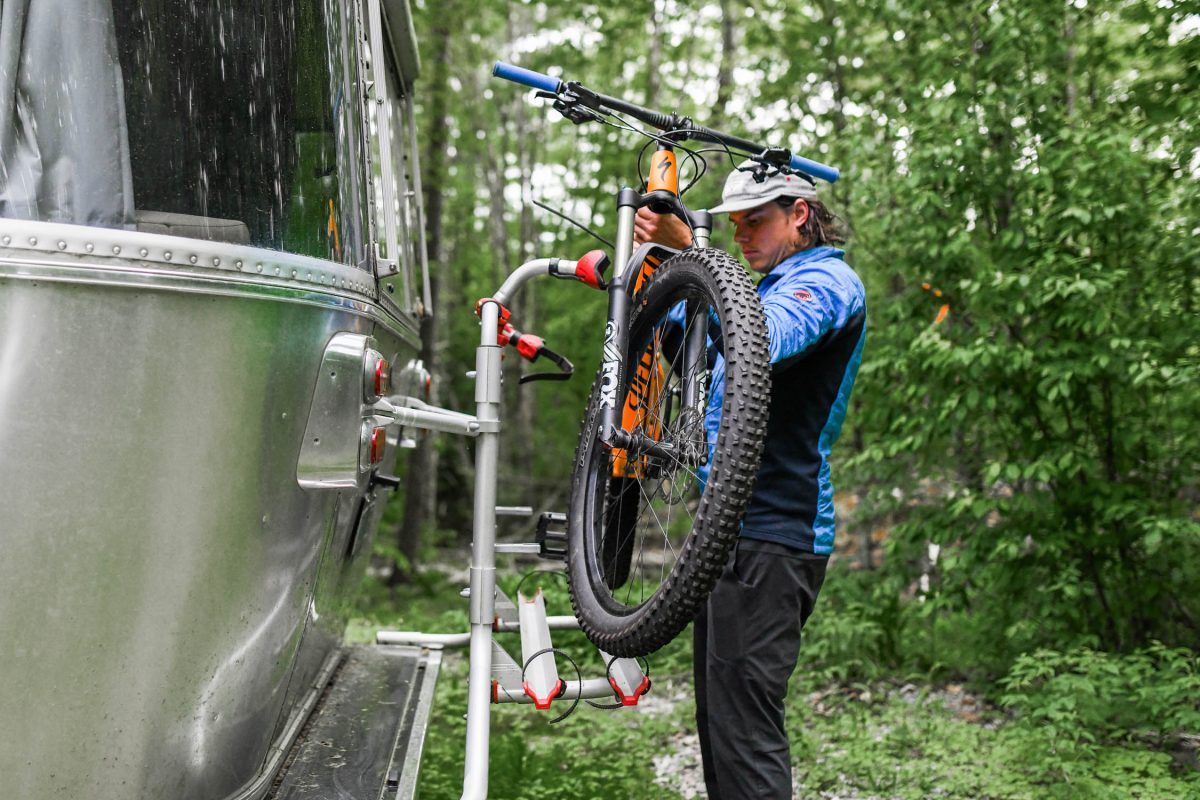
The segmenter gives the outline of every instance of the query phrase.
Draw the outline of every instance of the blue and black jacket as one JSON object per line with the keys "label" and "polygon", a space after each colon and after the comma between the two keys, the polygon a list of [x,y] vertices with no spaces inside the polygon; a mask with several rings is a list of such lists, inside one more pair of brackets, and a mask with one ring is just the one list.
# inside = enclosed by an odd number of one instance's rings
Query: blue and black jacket
{"label": "blue and black jacket", "polygon": [[[741,537],[773,542],[820,554],[832,553],[835,533],[833,489],[828,458],[839,436],[860,361],[866,330],[865,290],[859,278],[843,259],[843,251],[829,247],[816,247],[789,256],[764,277],[758,288],[768,327],[770,360],[773,366],[771,401],[764,453],[751,500],[744,518]],[[706,422],[712,453],[723,400],[724,362],[719,355],[713,368],[713,385]]]}

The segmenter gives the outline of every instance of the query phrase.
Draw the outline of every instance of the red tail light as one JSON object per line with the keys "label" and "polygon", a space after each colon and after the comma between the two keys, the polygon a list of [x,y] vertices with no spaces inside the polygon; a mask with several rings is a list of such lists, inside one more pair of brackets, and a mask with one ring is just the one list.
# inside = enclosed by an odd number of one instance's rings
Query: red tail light
{"label": "red tail light", "polygon": [[386,451],[386,427],[375,427],[371,435],[370,446],[370,464],[373,466],[378,464],[382,461]]}

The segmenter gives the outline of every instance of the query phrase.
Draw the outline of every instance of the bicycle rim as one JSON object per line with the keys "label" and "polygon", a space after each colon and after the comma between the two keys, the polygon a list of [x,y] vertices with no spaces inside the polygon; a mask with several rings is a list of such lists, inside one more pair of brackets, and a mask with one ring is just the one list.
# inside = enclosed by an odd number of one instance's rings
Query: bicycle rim
{"label": "bicycle rim", "polygon": [[[686,626],[715,581],[735,537],[760,457],[769,388],[764,321],[750,282],[736,262],[720,251],[693,251],[665,265],[636,299],[621,397],[625,398],[624,429],[660,445],[659,452],[610,450],[598,442],[595,396],[582,431],[572,495],[570,568],[573,599],[584,630],[599,646],[616,655],[643,655],[662,646]],[[709,335],[693,369],[704,389],[699,399],[684,403],[684,342],[693,327],[702,326]],[[707,400],[716,391],[724,396],[723,410],[708,415]]]}

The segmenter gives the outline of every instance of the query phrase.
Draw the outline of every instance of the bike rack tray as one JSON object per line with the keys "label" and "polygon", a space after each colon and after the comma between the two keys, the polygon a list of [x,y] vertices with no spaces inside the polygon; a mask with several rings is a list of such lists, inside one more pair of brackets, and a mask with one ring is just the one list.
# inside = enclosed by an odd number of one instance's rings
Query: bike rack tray
{"label": "bike rack tray", "polygon": [[421,754],[441,658],[441,649],[379,645],[348,648],[347,656],[328,685],[315,711],[304,726],[267,800],[322,800],[333,797],[360,800],[410,800],[415,796]]}

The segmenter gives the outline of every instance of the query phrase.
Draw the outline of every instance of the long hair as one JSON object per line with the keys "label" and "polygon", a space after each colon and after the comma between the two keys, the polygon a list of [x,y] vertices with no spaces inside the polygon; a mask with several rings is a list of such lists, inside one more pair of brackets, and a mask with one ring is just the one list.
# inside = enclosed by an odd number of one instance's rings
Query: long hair
{"label": "long hair", "polygon": [[808,247],[837,244],[845,244],[849,233],[845,222],[831,211],[819,200],[786,196],[775,199],[776,203],[786,209],[791,208],[797,199],[804,199],[809,208],[809,214],[806,222],[798,229],[805,238]]}

